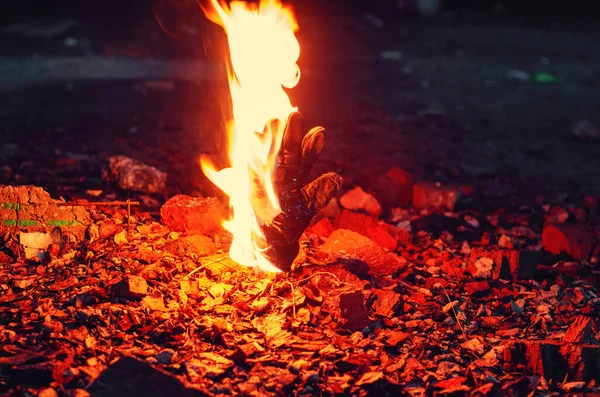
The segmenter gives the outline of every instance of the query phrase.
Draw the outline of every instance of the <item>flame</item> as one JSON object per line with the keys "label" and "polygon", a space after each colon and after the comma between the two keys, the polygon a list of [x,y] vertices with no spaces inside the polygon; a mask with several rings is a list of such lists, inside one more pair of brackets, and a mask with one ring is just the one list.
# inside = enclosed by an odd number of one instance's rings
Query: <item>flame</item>
{"label": "flame", "polygon": [[217,171],[208,158],[201,156],[200,163],[205,175],[229,197],[231,217],[223,226],[234,235],[229,255],[235,261],[246,266],[256,266],[267,271],[280,271],[262,253],[252,236],[264,237],[259,226],[268,223],[276,217],[281,211],[272,177],[277,155],[281,144],[285,123],[290,114],[296,110],[284,89],[296,87],[300,77],[300,70],[297,63],[300,53],[300,47],[294,33],[298,28],[293,12],[278,0],[260,0],[258,5],[235,0],[228,5],[217,0],[210,0],[210,8],[204,8],[207,17],[224,28],[228,39],[231,63],[228,67],[229,88],[232,101],[233,118],[228,125],[228,147],[229,167]]}

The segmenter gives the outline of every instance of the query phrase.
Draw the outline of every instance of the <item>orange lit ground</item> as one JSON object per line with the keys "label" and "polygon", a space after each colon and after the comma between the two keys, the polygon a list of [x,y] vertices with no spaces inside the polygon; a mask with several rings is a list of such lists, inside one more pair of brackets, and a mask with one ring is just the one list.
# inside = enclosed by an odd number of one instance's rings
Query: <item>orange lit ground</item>
{"label": "orange lit ground", "polygon": [[[227,236],[213,236],[219,250],[204,258],[198,247],[185,243],[159,222],[158,207],[174,193],[210,194],[211,190],[196,168],[195,157],[200,151],[215,151],[218,146],[212,133],[218,129],[216,100],[224,87],[136,82],[99,82],[51,83],[12,91],[2,97],[2,143],[2,184],[36,184],[65,199],[141,199],[146,205],[136,210],[127,242],[113,238],[126,212],[121,209],[92,210],[95,224],[110,232],[100,239],[68,245],[65,258],[34,264],[15,257],[4,247],[0,275],[0,393],[85,396],[85,390],[101,396],[165,394],[298,395],[433,395],[437,394],[522,395],[535,391],[594,390],[595,385],[578,379],[598,379],[597,329],[585,322],[598,324],[598,264],[549,255],[541,250],[541,230],[552,207],[565,209],[570,222],[598,228],[598,209],[587,196],[598,194],[598,165],[593,156],[596,146],[570,140],[570,126],[579,118],[593,118],[598,102],[592,94],[598,73],[589,65],[597,54],[585,52],[585,36],[576,46],[571,33],[559,32],[547,41],[539,31],[504,27],[506,43],[490,28],[448,22],[450,31],[424,24],[372,29],[353,16],[327,20],[318,17],[303,24],[304,78],[295,95],[310,122],[325,124],[329,131],[327,148],[315,171],[341,171],[348,186],[367,186],[394,164],[408,171],[419,181],[436,180],[470,187],[471,195],[446,217],[426,217],[409,205],[392,216],[388,207],[381,220],[398,227],[412,226],[395,251],[408,265],[393,275],[377,276],[368,264],[321,255],[321,239],[314,237],[305,247],[308,265],[296,273],[267,277],[223,260]],[[101,163],[111,154],[125,154],[166,169],[171,177],[166,194],[152,197],[117,191],[100,180]],[[532,280],[478,280],[467,267],[474,247],[498,250],[502,234],[519,250],[541,251]],[[554,48],[547,71],[564,77],[553,85],[519,83],[506,78],[507,69],[535,67]],[[144,279],[149,288],[135,297],[110,285],[129,275]],[[380,49],[400,49],[402,60],[381,60]],[[522,37],[533,47],[521,50],[509,44]],[[86,195],[86,189],[103,190],[100,198]]]}

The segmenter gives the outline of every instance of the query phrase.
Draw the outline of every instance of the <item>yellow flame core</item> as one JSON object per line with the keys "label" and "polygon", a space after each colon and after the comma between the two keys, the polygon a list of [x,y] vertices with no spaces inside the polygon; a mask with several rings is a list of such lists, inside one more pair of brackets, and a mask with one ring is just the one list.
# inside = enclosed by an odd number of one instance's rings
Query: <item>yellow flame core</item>
{"label": "yellow flame core", "polygon": [[263,236],[259,226],[268,223],[282,211],[272,181],[272,176],[277,154],[280,148],[285,123],[289,115],[297,109],[293,107],[283,87],[292,88],[299,82],[300,72],[297,62],[300,54],[300,47],[294,33],[298,27],[292,11],[281,4],[279,0],[261,0],[258,6],[240,1],[232,1],[229,6],[216,0],[209,0],[212,8],[205,11],[209,19],[223,27],[227,35],[232,67],[228,71],[230,93],[232,101],[233,119],[228,126],[228,152],[230,167],[217,171],[209,159],[201,158],[201,166],[206,176],[230,197],[231,217],[223,226],[234,235],[229,255],[234,261],[247,266],[257,266],[266,271],[280,271],[261,252],[252,236]]}

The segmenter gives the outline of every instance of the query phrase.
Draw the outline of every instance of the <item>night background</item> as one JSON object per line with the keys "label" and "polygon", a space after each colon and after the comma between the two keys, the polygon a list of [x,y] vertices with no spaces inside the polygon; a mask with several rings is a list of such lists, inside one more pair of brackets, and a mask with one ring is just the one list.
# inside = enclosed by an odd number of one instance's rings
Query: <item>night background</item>
{"label": "night background", "polygon": [[600,381],[599,300],[600,215],[600,28],[596,1],[356,0],[291,0],[299,25],[301,79],[297,87],[286,92],[304,116],[304,130],[321,124],[327,131],[324,149],[303,183],[331,171],[343,176],[343,184],[328,207],[310,214],[310,226],[294,238],[301,246],[292,271],[268,275],[237,265],[227,255],[232,236],[221,228],[226,196],[201,173],[198,156],[209,154],[220,167],[227,163],[225,121],[230,113],[225,67],[227,46],[224,31],[206,19],[196,0],[90,1],[14,1],[2,5],[0,21],[0,395],[5,396],[284,395],[468,395],[472,396],[595,395]]}

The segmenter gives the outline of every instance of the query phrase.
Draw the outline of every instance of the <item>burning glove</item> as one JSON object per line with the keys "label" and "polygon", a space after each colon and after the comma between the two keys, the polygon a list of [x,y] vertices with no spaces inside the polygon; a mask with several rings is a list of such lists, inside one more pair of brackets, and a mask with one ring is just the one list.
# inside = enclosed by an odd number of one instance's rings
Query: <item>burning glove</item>
{"label": "burning glove", "polygon": [[302,234],[316,213],[326,206],[330,200],[342,185],[342,178],[334,172],[327,173],[312,181],[307,180],[313,165],[324,147],[325,135],[324,127],[316,127],[305,133],[303,129],[303,116],[298,112],[294,112],[289,116],[283,135],[281,146],[276,159],[273,176],[273,186],[282,211],[270,221],[259,225],[262,236],[254,235],[253,240],[266,258],[281,270],[289,270],[299,251],[299,239]]}

